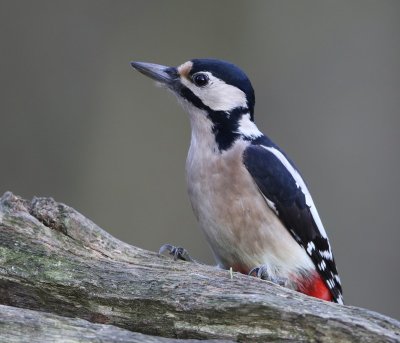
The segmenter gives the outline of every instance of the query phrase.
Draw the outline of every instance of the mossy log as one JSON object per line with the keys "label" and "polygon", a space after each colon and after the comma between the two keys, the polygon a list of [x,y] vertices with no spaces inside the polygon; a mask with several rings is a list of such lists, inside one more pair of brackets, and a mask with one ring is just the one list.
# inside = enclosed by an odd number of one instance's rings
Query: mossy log
{"label": "mossy log", "polygon": [[400,342],[400,322],[370,310],[320,301],[256,278],[221,270],[214,267],[173,260],[127,244],[115,238],[73,209],[50,198],[38,198],[28,201],[7,192],[0,198],[0,305],[0,325],[0,341],[15,342],[19,341],[46,342],[62,341],[75,342],[129,342],[168,342],[197,339],[235,342]]}

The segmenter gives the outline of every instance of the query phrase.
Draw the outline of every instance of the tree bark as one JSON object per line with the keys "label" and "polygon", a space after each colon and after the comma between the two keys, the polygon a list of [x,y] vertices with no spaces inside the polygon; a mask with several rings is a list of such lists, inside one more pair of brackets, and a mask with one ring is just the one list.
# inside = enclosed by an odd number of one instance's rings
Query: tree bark
{"label": "tree bark", "polygon": [[72,341],[161,342],[171,342],[180,339],[201,339],[237,342],[400,342],[400,322],[385,316],[365,309],[321,301],[261,280],[236,273],[231,277],[229,271],[219,270],[214,267],[173,260],[119,241],[73,209],[50,198],[35,198],[30,202],[7,192],[0,198],[0,304],[7,305],[0,307],[0,341],[23,341],[34,332],[41,342]]}

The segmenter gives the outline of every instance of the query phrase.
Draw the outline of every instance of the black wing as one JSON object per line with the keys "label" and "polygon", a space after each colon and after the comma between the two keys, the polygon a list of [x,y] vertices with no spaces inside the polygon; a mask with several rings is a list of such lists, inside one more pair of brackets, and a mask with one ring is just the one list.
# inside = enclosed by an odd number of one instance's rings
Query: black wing
{"label": "black wing", "polygon": [[335,302],[342,303],[342,289],[329,242],[312,199],[304,182],[293,163],[274,145],[269,146],[259,145],[250,145],[245,151],[243,157],[244,164],[267,201],[267,205],[271,207],[294,238],[306,251],[314,263],[317,270],[326,283],[331,292]]}

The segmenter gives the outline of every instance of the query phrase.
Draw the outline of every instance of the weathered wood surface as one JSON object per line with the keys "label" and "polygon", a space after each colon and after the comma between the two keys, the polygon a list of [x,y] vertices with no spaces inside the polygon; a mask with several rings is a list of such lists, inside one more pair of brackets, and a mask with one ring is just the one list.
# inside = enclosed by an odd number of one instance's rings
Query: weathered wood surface
{"label": "weathered wood surface", "polygon": [[[0,305],[0,342],[14,343],[27,342],[32,343],[55,342],[69,342],[90,343],[97,342],[140,343],[177,343],[197,343],[204,342],[203,340],[187,339],[180,340],[146,335],[120,328],[112,325],[92,323],[82,319],[64,317],[49,313]],[[225,343],[234,342],[231,340],[207,340],[208,342],[219,343]]]}
{"label": "weathered wood surface", "polygon": [[[140,336],[142,342],[164,342],[160,337],[194,339],[215,339],[246,342],[270,342],[277,341],[300,342],[400,342],[400,322],[368,310],[320,301],[260,280],[235,273],[232,280],[228,271],[218,270],[212,267],[183,262],[175,262],[151,252],[131,246],[116,239],[70,207],[48,198],[35,198],[30,202],[6,192],[0,200],[0,304],[9,306],[0,308],[0,341],[10,341],[10,332],[22,322],[15,307],[34,310],[24,317],[27,327],[40,327],[43,342],[52,342],[51,334],[62,333],[64,340],[74,342],[74,326],[83,333],[87,328],[87,335],[121,330],[121,339],[115,342],[124,342],[132,331],[154,337]],[[99,336],[97,341],[111,341]],[[63,323],[58,326],[55,321]],[[11,311],[7,317],[7,309]]]}

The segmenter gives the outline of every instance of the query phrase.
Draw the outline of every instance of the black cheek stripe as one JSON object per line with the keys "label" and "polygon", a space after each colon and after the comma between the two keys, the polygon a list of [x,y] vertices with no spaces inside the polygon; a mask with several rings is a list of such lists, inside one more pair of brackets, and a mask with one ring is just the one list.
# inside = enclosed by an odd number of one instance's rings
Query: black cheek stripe
{"label": "black cheek stripe", "polygon": [[216,142],[220,151],[228,150],[232,146],[236,139],[240,137],[240,133],[238,132],[239,122],[243,115],[249,113],[248,108],[240,107],[236,108],[231,111],[215,111],[203,103],[200,98],[195,95],[190,89],[182,85],[181,85],[177,91],[180,96],[188,101],[198,108],[207,112],[208,116],[213,124],[213,133],[214,133]]}

